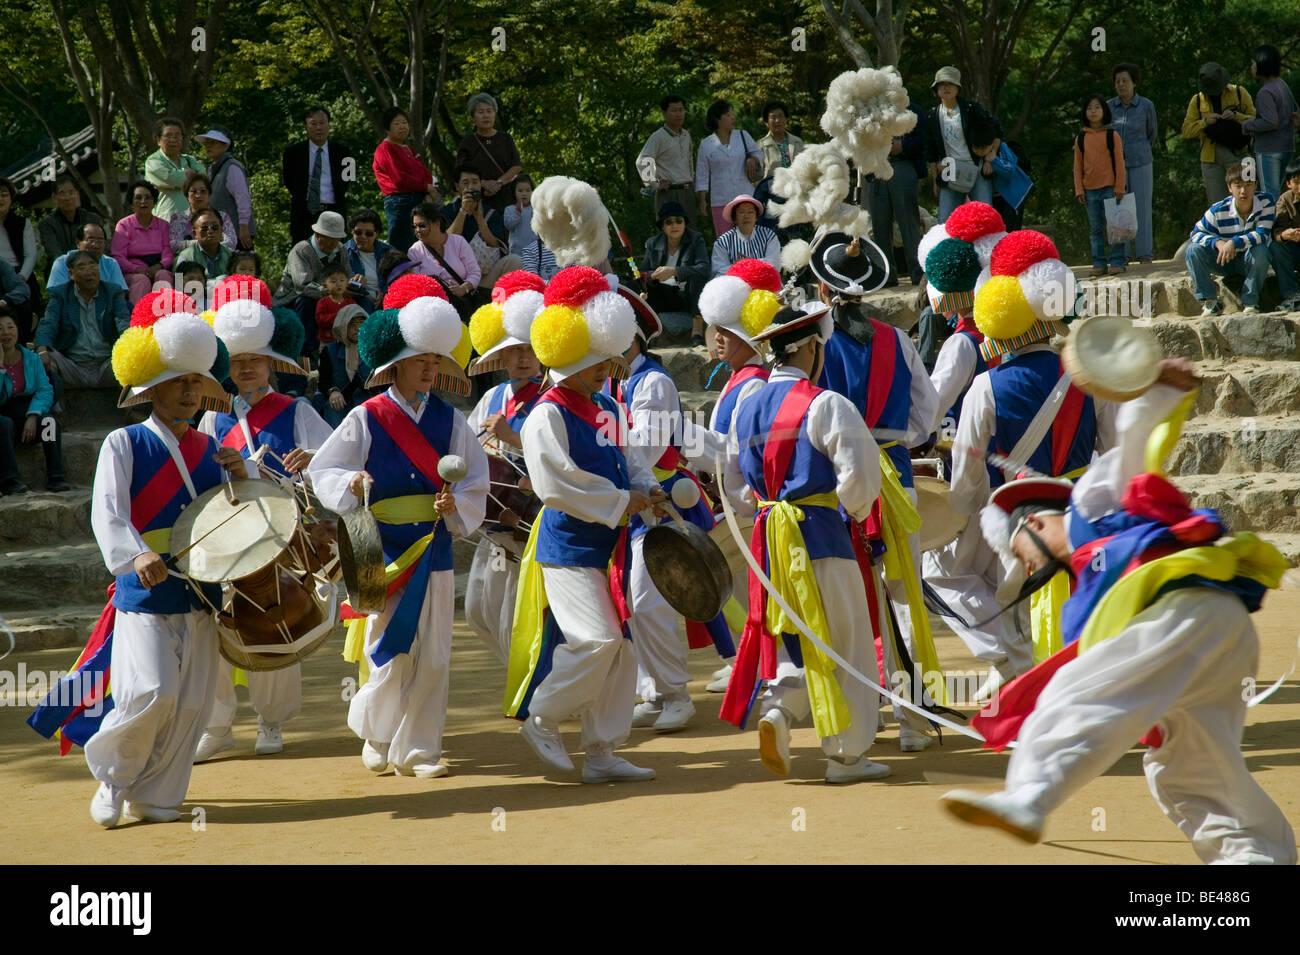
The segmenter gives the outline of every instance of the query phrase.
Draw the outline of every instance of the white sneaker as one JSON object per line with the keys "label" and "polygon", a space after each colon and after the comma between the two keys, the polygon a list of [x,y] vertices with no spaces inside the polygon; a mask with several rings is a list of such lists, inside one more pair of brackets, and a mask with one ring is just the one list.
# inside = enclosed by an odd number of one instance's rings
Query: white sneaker
{"label": "white sneaker", "polygon": [[179,810],[172,808],[155,806],[144,804],[126,802],[123,810],[126,815],[150,823],[169,823],[179,820],[181,814]]}
{"label": "white sneaker", "polygon": [[256,755],[269,755],[279,753],[284,749],[283,745],[281,727],[279,723],[263,723],[259,717],[258,735],[254,750]]}
{"label": "white sneaker", "polygon": [[904,752],[917,752],[925,750],[932,744],[933,738],[922,732],[917,730],[906,724],[901,724],[900,729],[900,749]]}
{"label": "white sneaker", "polygon": [[559,772],[570,772],[575,768],[564,747],[558,727],[544,725],[539,717],[531,716],[521,726],[520,733],[541,760],[550,768]]}
{"label": "white sneaker", "polygon": [[1006,792],[983,794],[966,790],[954,790],[941,797],[940,804],[949,812],[961,820],[971,824],[1001,829],[1030,844],[1040,842],[1044,821],[1043,814],[1029,807]]}
{"label": "white sneaker", "polygon": [[778,707],[771,707],[758,722],[760,760],[763,765],[777,776],[784,777],[788,776],[790,767],[790,753],[789,749],[790,737],[789,722],[786,713]]}
{"label": "white sneaker", "polygon": [[733,669],[732,663],[728,663],[716,670],[711,674],[711,678],[716,681],[729,679]]}
{"label": "white sneaker", "polygon": [[[1002,671],[995,665],[990,665],[987,678],[975,693],[971,702],[981,704],[992,700],[997,694],[1004,683],[1009,682],[1009,678],[1003,676]],[[1004,662],[1003,667],[1008,665]]]}
{"label": "white sneaker", "polygon": [[635,728],[642,728],[654,726],[663,712],[663,705],[658,702],[642,702],[635,705],[631,725]]}
{"label": "white sneaker", "polygon": [[1201,317],[1214,316],[1222,314],[1222,305],[1216,300],[1207,300],[1202,303]]}
{"label": "white sneaker", "polygon": [[669,733],[679,731],[688,726],[695,714],[695,709],[691,700],[687,698],[667,701],[663,708],[662,713],[652,726],[657,733]]}
{"label": "white sneaker", "polygon": [[1294,295],[1280,302],[1277,311],[1291,311],[1300,310],[1300,295]]}
{"label": "white sneaker", "polygon": [[362,756],[363,764],[366,768],[376,773],[381,774],[387,770],[389,763],[389,743],[374,743],[367,739],[363,746]]}
{"label": "white sneaker", "polygon": [[112,828],[118,824],[122,814],[124,802],[124,793],[119,789],[106,783],[101,783],[92,799],[90,807],[90,815],[94,822],[106,828]]}
{"label": "white sneaker", "polygon": [[593,784],[612,782],[640,782],[653,780],[656,774],[653,769],[636,766],[625,759],[609,754],[593,756],[589,754],[584,763],[582,774],[582,783]]}
{"label": "white sneaker", "polygon": [[730,668],[727,668],[727,675],[715,679],[706,685],[706,691],[712,693],[726,693],[730,680]]}
{"label": "white sneaker", "polygon": [[194,763],[198,764],[206,761],[221,752],[234,748],[233,731],[228,727],[220,732],[214,732],[212,727],[203,733],[196,748]]}
{"label": "white sneaker", "polygon": [[892,771],[891,767],[885,764],[873,762],[865,757],[860,757],[851,763],[845,763],[832,759],[828,760],[824,781],[831,784],[846,783],[882,779],[891,775]]}
{"label": "white sneaker", "polygon": [[425,778],[437,778],[449,775],[449,767],[442,763],[424,758],[418,758],[407,765],[396,765],[395,769],[398,775],[410,777]]}
{"label": "white sneaker", "polygon": [[1260,310],[1254,306],[1245,306],[1242,311],[1242,314],[1247,315],[1256,315],[1260,314]]}

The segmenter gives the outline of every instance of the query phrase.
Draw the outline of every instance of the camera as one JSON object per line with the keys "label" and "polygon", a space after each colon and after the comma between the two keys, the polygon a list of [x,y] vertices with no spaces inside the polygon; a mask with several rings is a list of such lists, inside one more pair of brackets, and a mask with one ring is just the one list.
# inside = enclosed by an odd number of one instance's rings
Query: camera
{"label": "camera", "polygon": [[483,191],[480,189],[476,189],[469,192],[469,197],[475,200],[481,200],[483,197]]}

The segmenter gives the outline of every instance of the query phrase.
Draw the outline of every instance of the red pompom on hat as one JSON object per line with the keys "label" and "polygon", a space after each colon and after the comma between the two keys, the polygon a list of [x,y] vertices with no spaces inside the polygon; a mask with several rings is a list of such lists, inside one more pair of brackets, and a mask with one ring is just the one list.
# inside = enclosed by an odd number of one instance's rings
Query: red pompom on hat
{"label": "red pompom on hat", "polygon": [[255,301],[267,308],[271,307],[272,297],[269,289],[265,282],[255,276],[237,275],[224,278],[214,286],[212,294],[213,310],[218,309],[230,301],[247,300]]}
{"label": "red pompom on hat", "polygon": [[949,216],[944,225],[949,236],[973,243],[981,237],[1005,232],[1006,228],[1001,216],[992,205],[976,201],[970,201],[958,206]]}
{"label": "red pompom on hat", "polygon": [[510,296],[521,291],[533,291],[544,294],[546,282],[538,274],[525,270],[515,270],[504,275],[498,279],[493,288],[490,299],[494,303],[501,304]]}
{"label": "red pompom on hat", "polygon": [[756,290],[765,290],[778,295],[782,289],[782,283],[779,271],[769,263],[760,259],[740,259],[727,270],[726,274],[740,278]]}
{"label": "red pompom on hat", "polygon": [[1019,275],[1031,266],[1044,260],[1059,259],[1057,248],[1047,236],[1039,232],[1031,230],[1018,230],[1009,234],[996,245],[990,259],[990,274],[995,275]]}
{"label": "red pompom on hat", "polygon": [[198,316],[199,310],[193,299],[181,292],[171,289],[148,292],[133,307],[130,323],[133,327],[150,327],[159,319],[166,315],[183,312]]}
{"label": "red pompom on hat", "polygon": [[439,282],[431,276],[408,273],[394,281],[384,296],[383,305],[384,309],[400,309],[415,299],[423,297],[433,297],[449,301],[448,295]]}
{"label": "red pompom on hat", "polygon": [[577,308],[598,294],[610,291],[610,286],[604,275],[591,266],[570,266],[557,273],[546,287],[544,294],[544,306],[561,305]]}

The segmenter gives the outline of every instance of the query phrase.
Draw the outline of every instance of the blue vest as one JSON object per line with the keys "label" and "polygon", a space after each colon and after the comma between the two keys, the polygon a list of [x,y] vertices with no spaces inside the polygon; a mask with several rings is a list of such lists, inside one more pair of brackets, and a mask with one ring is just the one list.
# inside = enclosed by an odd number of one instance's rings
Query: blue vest
{"label": "blue vest", "polygon": [[[265,427],[253,437],[258,446],[266,446],[282,459],[297,447],[294,432],[297,409],[297,399],[270,420]],[[237,416],[228,413],[210,412],[214,417],[214,430],[217,443],[222,444],[230,431],[239,426]],[[262,460],[268,468],[283,476],[289,476],[276,459],[267,456]],[[257,448],[249,448],[246,443],[241,453],[245,459],[250,458]]]}
{"label": "blue vest", "polygon": [[[116,588],[112,602],[117,610],[129,612],[164,614],[186,613],[193,609],[207,609],[187,583],[179,577],[170,575],[161,584],[146,590],[133,570],[116,578]],[[161,469],[173,467],[172,457],[162,439],[144,423],[129,425],[124,429],[130,441],[132,459],[131,498],[133,503]],[[213,459],[218,447],[209,436],[199,435],[207,441],[207,448],[190,474],[197,496],[222,482],[222,469]],[[181,512],[192,500],[182,481],[172,497],[146,525],[135,527],[141,534],[172,527]],[[220,606],[221,590],[219,585],[203,584],[201,589],[214,606]],[[165,559],[171,556],[169,552],[159,554]]]}
{"label": "blue vest", "polygon": [[[582,520],[556,508],[547,507],[542,511],[536,546],[535,559],[539,562],[563,566],[604,568],[608,565],[621,529]],[[558,405],[565,424],[569,456],[578,469],[606,478],[621,490],[630,490],[631,484],[625,455],[616,445],[600,439],[596,430],[562,406]],[[602,411],[617,416],[617,404],[608,395],[598,394],[592,397]]]}
{"label": "blue vest", "polygon": [[[434,483],[415,466],[397,441],[387,433],[374,415],[367,414],[371,442],[364,468],[375,480],[369,497],[372,503],[389,498],[438,493]],[[412,422],[441,458],[449,453],[455,413],[455,409],[431,393],[420,419]],[[385,561],[392,563],[419,539],[429,534],[433,527],[433,513],[431,507],[429,520],[413,524],[378,524]],[[442,527],[433,540],[432,570],[452,570],[452,534]],[[408,414],[385,393],[374,400],[389,402],[403,415]]]}
{"label": "blue vest", "polygon": [[[1056,385],[1061,375],[1060,359],[1053,352],[1044,350],[1021,354],[1005,360],[988,372],[995,404],[996,431],[988,449],[1005,455],[1014,448]],[[1095,408],[1092,397],[1085,396],[1079,422],[1069,450],[1062,474],[1087,466],[1091,460],[1096,439],[1097,428]],[[1052,464],[1052,441],[1057,426],[1055,422],[1026,463],[1033,469],[1047,475],[1058,476]],[[994,486],[1004,483],[999,469]]]}
{"label": "blue vest", "polygon": [[[879,341],[881,335],[888,329],[890,344],[895,350],[893,377],[887,399],[878,421],[871,425],[873,433],[877,430],[907,432],[911,401],[911,372],[898,337],[891,326],[878,327],[870,345],[865,345],[837,326],[825,348],[824,367],[817,385],[838,393],[851,400],[865,420],[872,350]],[[898,471],[903,488],[914,485],[909,449],[898,444],[884,450]]]}
{"label": "blue vest", "polygon": [[[747,484],[758,492],[760,498],[767,499],[768,492],[764,475],[763,461],[766,442],[781,404],[795,383],[792,379],[769,383],[743,404],[737,412],[735,426],[740,448],[739,465]],[[830,460],[809,443],[806,418],[801,425],[785,480],[777,495],[779,500],[796,500],[810,495],[835,491],[837,487],[836,473]],[[810,506],[803,508],[805,517],[800,526],[811,559],[834,557],[854,559],[851,540],[839,508]]]}
{"label": "blue vest", "polygon": [[[492,415],[504,412],[506,401],[506,392],[511,383],[507,382],[496,386],[489,392],[487,414]],[[540,392],[539,395],[526,404],[517,404],[515,414],[508,419],[508,424],[516,433],[520,432],[528,414],[535,406],[541,396]]]}
{"label": "blue vest", "polygon": [[714,430],[720,433],[725,434],[729,432],[732,418],[741,392],[750,381],[763,379],[755,377],[747,379],[721,395],[716,404],[713,425]]}

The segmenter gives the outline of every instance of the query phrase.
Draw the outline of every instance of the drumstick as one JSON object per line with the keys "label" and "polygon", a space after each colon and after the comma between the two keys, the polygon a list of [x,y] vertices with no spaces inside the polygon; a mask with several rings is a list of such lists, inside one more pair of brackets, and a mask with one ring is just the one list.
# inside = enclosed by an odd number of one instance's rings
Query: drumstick
{"label": "drumstick", "polygon": [[165,563],[169,568],[174,567],[179,558],[185,555],[199,543],[218,529],[252,506],[251,502],[244,505],[211,528],[180,551],[172,555]]}

